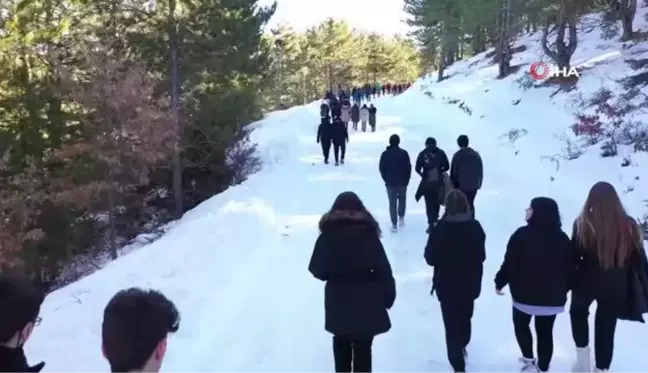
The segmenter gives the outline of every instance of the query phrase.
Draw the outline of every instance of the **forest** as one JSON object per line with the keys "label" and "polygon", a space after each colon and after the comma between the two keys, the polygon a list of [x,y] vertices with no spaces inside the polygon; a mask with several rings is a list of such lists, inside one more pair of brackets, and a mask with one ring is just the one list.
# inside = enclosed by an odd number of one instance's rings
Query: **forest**
{"label": "forest", "polygon": [[203,201],[242,181],[262,167],[247,125],[263,117],[265,112],[322,98],[328,88],[338,84],[350,85],[383,80],[395,82],[412,81],[421,74],[418,50],[410,40],[363,33],[352,29],[347,23],[330,20],[301,33],[284,26],[268,31],[267,26],[277,6],[259,7],[256,0],[9,0],[0,2],[0,268],[18,267],[33,275],[46,289],[55,289],[122,255],[122,247],[140,233],[161,234],[161,227]]}
{"label": "forest", "polygon": [[584,15],[594,12],[604,12],[603,21],[585,28],[602,30],[609,38],[618,36],[621,41],[628,41],[645,36],[633,29],[633,21],[636,14],[637,0],[405,0],[405,10],[410,17],[408,24],[414,29],[413,36],[421,47],[422,59],[425,71],[437,71],[439,81],[445,79],[445,67],[452,65],[456,61],[485,51],[490,48],[495,48],[492,58],[499,66],[500,79],[515,71],[516,66],[511,66],[511,57],[515,52],[514,41],[521,34],[541,31],[540,49],[560,68],[570,68],[570,61],[578,45],[579,23]]}

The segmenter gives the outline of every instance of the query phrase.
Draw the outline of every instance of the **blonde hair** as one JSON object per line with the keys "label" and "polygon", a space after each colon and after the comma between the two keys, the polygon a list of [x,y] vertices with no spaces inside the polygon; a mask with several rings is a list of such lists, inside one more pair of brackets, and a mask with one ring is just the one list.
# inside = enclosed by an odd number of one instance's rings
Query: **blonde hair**
{"label": "blonde hair", "polygon": [[606,182],[598,182],[591,189],[581,212],[576,221],[576,240],[584,249],[595,251],[600,264],[604,269],[619,268],[623,267],[632,253],[641,247],[642,240],[638,225],[633,219],[628,216],[614,187]]}

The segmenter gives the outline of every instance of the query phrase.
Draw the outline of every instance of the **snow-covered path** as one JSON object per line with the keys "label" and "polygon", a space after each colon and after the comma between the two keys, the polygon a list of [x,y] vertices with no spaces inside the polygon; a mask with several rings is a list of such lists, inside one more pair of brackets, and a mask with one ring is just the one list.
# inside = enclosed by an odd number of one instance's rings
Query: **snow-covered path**
{"label": "snow-covered path", "polygon": [[[386,193],[376,166],[391,134],[398,133],[413,162],[428,136],[435,136],[450,158],[456,149],[456,136],[465,132],[485,160],[485,184],[476,201],[477,214],[487,233],[487,258],[482,295],[476,305],[469,371],[515,371],[519,352],[512,331],[510,298],[495,296],[491,279],[498,268],[509,236],[523,221],[524,211],[531,198],[540,195],[552,196],[568,206],[571,220],[582,202],[581,197],[560,198],[568,184],[549,181],[545,165],[538,165],[539,152],[528,151],[513,157],[502,145],[495,124],[466,115],[458,109],[436,103],[415,90],[398,97],[377,99],[378,125],[377,133],[352,133],[345,166],[324,165],[315,136],[318,119],[317,103],[271,114],[253,134],[269,164],[245,183],[212,198],[191,211],[162,239],[111,264],[106,268],[50,295],[43,308],[43,320],[27,347],[30,359],[46,359],[46,371],[107,371],[107,365],[101,357],[100,338],[102,311],[109,298],[122,287],[139,286],[159,288],[177,304],[182,315],[181,330],[171,338],[164,371],[266,371],[333,371],[330,335],[324,331],[323,284],[310,277],[307,267],[321,214],[326,211],[339,193],[348,190],[357,192],[385,229],[389,226]],[[374,363],[375,371],[447,371],[443,326],[437,301],[429,296],[431,272],[421,258],[427,237],[423,203],[415,203],[413,196],[419,179],[414,173],[408,193],[407,227],[397,234],[385,233],[383,240],[397,278],[397,301],[391,313],[393,330],[375,340]],[[631,348],[648,343],[647,333],[637,334],[634,324],[620,324],[615,355],[615,370],[648,370],[648,363],[633,361],[641,357],[641,348]],[[573,355],[568,316],[562,314],[557,321],[554,371],[568,371]]]}

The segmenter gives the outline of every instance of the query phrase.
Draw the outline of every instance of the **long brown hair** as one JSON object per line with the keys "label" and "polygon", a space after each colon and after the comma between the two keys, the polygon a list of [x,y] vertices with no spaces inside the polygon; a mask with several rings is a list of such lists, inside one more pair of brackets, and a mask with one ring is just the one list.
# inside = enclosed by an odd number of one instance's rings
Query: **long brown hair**
{"label": "long brown hair", "polygon": [[636,222],[628,216],[614,187],[606,182],[598,182],[591,188],[584,206],[576,222],[576,238],[578,243],[587,250],[596,251],[599,262],[604,269],[619,268],[623,267],[632,253],[640,247],[641,240]]}
{"label": "long brown hair", "polygon": [[471,213],[471,209],[466,196],[461,190],[457,189],[453,189],[445,196],[445,213],[449,216],[459,215],[464,214]]}
{"label": "long brown hair", "polygon": [[321,231],[326,220],[336,213],[344,212],[348,216],[352,215],[358,219],[363,219],[370,223],[370,224],[380,237],[382,233],[379,224],[363,203],[357,194],[351,191],[347,191],[338,195],[330,209],[322,218],[319,225]]}

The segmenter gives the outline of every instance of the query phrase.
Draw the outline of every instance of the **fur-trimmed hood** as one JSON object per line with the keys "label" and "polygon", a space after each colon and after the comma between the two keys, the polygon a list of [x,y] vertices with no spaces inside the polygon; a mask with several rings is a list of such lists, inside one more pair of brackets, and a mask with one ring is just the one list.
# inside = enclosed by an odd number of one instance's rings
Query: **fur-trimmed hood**
{"label": "fur-trimmed hood", "polygon": [[353,226],[365,228],[369,230],[374,230],[378,231],[379,227],[373,218],[365,212],[342,210],[334,210],[326,213],[322,216],[319,222],[319,228],[321,232],[331,228],[344,226],[348,227]]}

